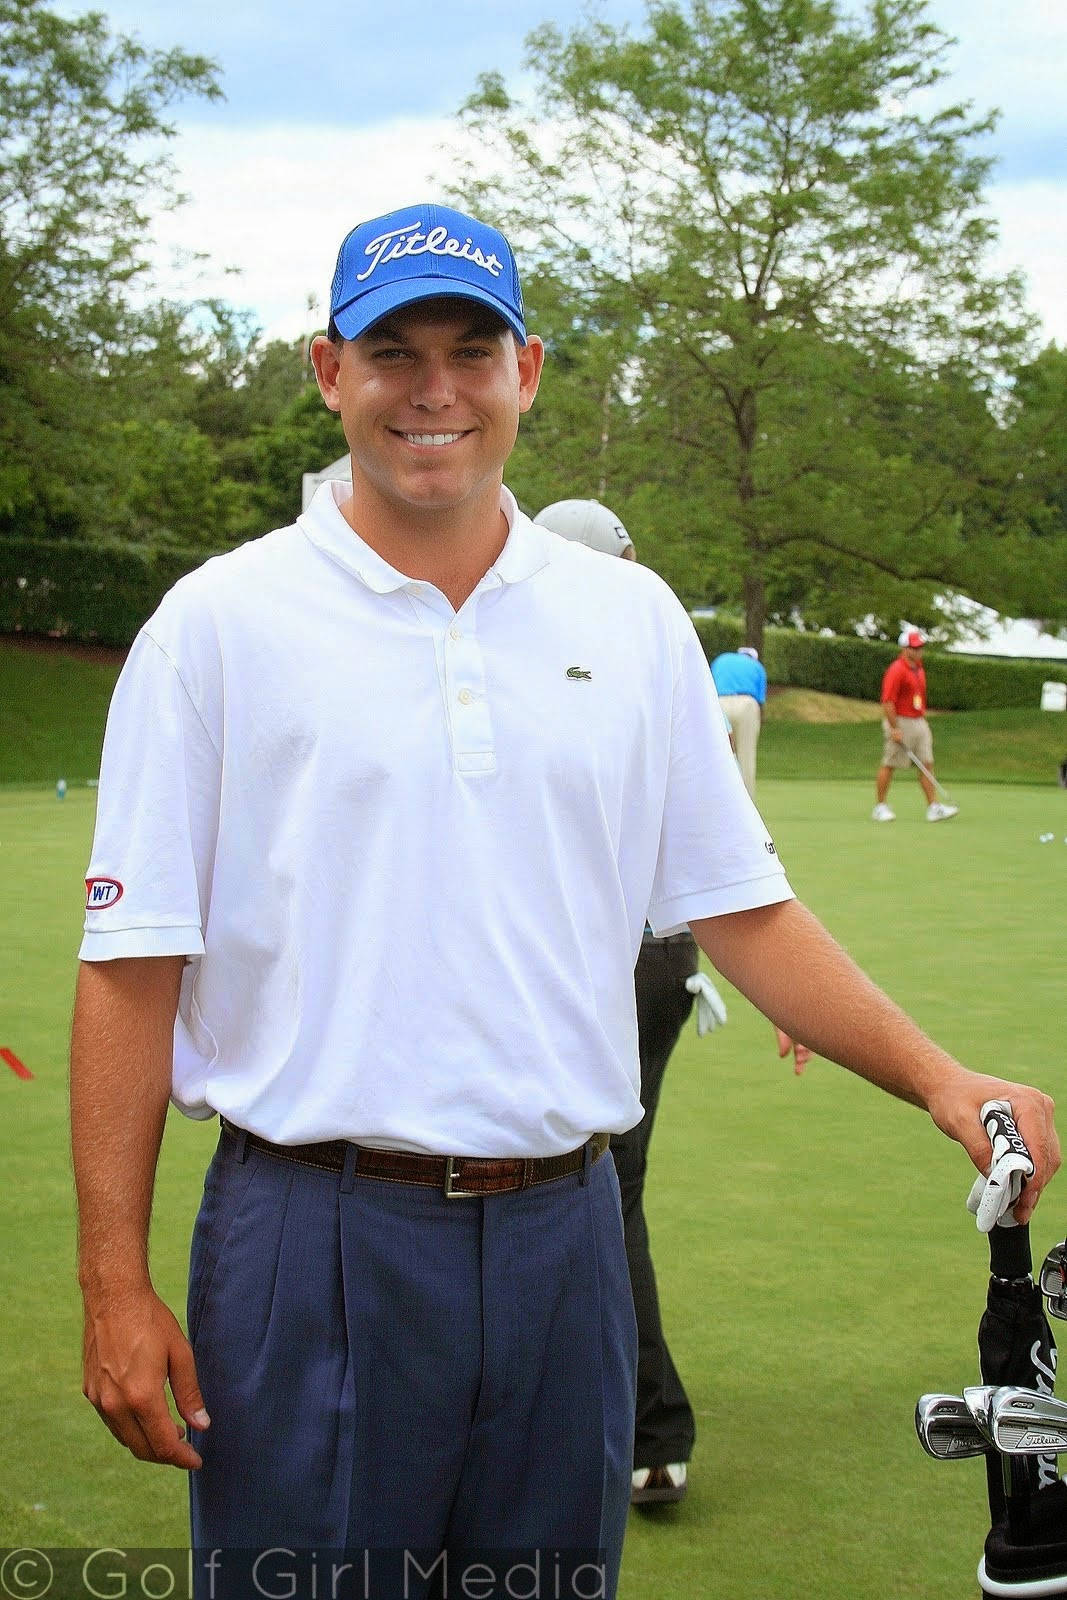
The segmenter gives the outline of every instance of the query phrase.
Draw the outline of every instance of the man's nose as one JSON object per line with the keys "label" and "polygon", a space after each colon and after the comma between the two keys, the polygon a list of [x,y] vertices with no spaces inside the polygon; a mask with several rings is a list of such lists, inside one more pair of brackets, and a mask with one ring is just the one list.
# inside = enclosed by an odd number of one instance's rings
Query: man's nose
{"label": "man's nose", "polygon": [[410,394],[412,405],[423,409],[436,410],[446,408],[455,402],[455,386],[446,361],[431,358],[419,362],[414,369]]}

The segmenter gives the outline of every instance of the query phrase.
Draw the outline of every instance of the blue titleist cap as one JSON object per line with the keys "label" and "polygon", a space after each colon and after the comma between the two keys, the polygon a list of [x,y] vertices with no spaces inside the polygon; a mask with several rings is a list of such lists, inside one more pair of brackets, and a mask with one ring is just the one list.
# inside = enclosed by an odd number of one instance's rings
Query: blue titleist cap
{"label": "blue titleist cap", "polygon": [[511,246],[499,231],[457,211],[435,204],[409,207],[357,225],[344,239],[339,252],[330,295],[330,315],[341,336],[353,340],[386,315],[406,305],[441,296],[457,297],[481,303],[501,317],[525,345],[527,339],[519,278]]}

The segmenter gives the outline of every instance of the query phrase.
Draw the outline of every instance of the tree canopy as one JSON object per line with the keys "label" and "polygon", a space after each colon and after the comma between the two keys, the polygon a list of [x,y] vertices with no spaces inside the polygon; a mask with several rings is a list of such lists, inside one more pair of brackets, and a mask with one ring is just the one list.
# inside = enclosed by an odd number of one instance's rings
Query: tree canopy
{"label": "tree canopy", "polygon": [[215,98],[221,93],[212,63],[180,50],[150,51],[134,39],[112,35],[103,15],[93,12],[71,19],[51,11],[39,0],[0,1],[0,514],[71,510],[79,468],[92,458],[101,406],[106,408],[107,386],[86,381],[107,376],[116,353],[129,347],[138,317],[131,291],[147,271],[150,209],[176,199],[165,141],[173,131],[165,112],[179,97],[191,94]]}
{"label": "tree canopy", "polygon": [[[979,143],[993,118],[931,96],[946,75],[949,39],[929,20],[923,0],[873,0],[858,17],[837,0],[650,0],[640,35],[594,20],[568,33],[544,26],[527,40],[528,92],[516,97],[497,74],[486,74],[462,115],[499,162],[488,180],[468,171],[461,191],[498,217],[536,268],[532,306],[540,311],[537,279],[555,284],[549,346],[565,351],[575,329],[598,328],[597,370],[608,376],[601,411],[617,410],[614,445],[600,439],[592,454],[607,497],[636,505],[654,545],[667,518],[696,570],[723,595],[741,595],[749,640],[759,645],[766,616],[801,604],[814,619],[844,625],[872,614],[889,628],[906,598],[913,619],[947,586],[997,599],[997,544],[1009,527],[987,515],[1005,390],[1032,333],[1018,277],[989,267],[994,228],[982,204],[990,164]],[[560,493],[593,493],[589,451],[597,427],[592,408],[585,465]],[[561,327],[557,303],[570,295],[572,328]],[[658,487],[654,506],[641,496],[642,474]]]}

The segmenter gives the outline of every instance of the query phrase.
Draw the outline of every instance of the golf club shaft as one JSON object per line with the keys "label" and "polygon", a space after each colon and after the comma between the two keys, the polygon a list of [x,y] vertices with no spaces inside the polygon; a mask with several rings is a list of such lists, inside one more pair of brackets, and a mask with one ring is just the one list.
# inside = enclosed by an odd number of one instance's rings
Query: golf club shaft
{"label": "golf club shaft", "polygon": [[[1004,1456],[993,1450],[987,1459],[987,1473],[991,1514],[996,1518],[996,1500],[993,1483],[998,1479],[1012,1540],[1016,1543],[1025,1543],[1029,1531],[1031,1495],[1033,1490],[1033,1481],[1029,1463],[1021,1459]],[[1032,1284],[1032,1259],[1029,1224],[1011,1228],[993,1227],[988,1236],[990,1274],[1004,1286],[1002,1291],[1010,1296],[1025,1294]],[[983,1370],[983,1378],[990,1376]]]}
{"label": "golf club shaft", "polygon": [[947,792],[934,775],[912,751],[906,750],[908,757],[921,773],[925,776],[935,789],[947,802],[950,798]]}

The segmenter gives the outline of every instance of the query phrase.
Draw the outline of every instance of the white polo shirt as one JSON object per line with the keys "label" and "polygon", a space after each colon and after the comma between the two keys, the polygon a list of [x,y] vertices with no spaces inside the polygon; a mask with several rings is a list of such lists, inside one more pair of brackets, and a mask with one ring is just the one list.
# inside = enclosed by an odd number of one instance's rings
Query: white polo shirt
{"label": "white polo shirt", "polygon": [[356,536],[336,506],[349,487],[327,482],[299,522],[209,562],[176,584],[136,639],[112,700],[104,745],[82,960],[187,955],[175,1035],[173,1101],[194,1118],[217,1112],[278,1143],[346,1138],[421,1151],[494,1156],[560,1154],[597,1130],[625,1131],[640,1115],[633,970],[646,917],[663,934],[695,918],[788,900],[792,891],[731,755],[707,663],[685,610],[650,569],[605,557],[532,524],[503,491],[510,533],[501,555],[457,614],[434,586],[404,577]]}

